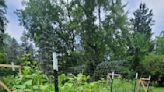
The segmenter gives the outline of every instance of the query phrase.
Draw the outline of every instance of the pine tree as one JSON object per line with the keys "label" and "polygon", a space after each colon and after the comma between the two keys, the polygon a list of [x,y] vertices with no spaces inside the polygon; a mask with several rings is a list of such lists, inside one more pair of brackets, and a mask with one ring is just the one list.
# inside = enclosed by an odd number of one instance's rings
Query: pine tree
{"label": "pine tree", "polygon": [[152,20],[153,15],[152,10],[148,9],[150,8],[147,8],[145,4],[141,3],[139,9],[137,9],[134,13],[134,17],[135,18],[131,19],[133,27],[133,31],[132,44],[129,49],[130,53],[131,51],[130,55],[132,56],[132,69],[137,72],[142,72],[142,67],[140,63],[142,58],[146,55],[153,50],[154,47],[152,41],[151,37],[152,35],[152,28],[151,28],[154,22],[153,18]]}
{"label": "pine tree", "polygon": [[121,0],[112,0],[110,3],[110,5],[107,5],[105,10],[106,14],[105,19],[103,23],[103,24],[105,31],[105,41],[107,48],[107,54],[106,52],[107,57],[110,57],[110,60],[123,60],[123,58],[125,59],[127,51],[127,44],[129,44],[129,26],[128,28],[129,21],[128,21],[126,12],[124,10],[125,5],[122,5]]}
{"label": "pine tree", "polygon": [[4,0],[0,0],[0,57],[3,62],[5,59],[5,53],[4,46],[5,48],[4,43],[4,35],[5,31],[6,19],[5,15],[6,13],[6,8],[5,1]]}
{"label": "pine tree", "polygon": [[17,41],[15,41],[17,40],[13,38],[12,37],[11,42],[8,49],[7,54],[7,58],[9,62],[14,62],[16,64],[20,63],[19,62],[18,58],[19,52],[19,45]]}

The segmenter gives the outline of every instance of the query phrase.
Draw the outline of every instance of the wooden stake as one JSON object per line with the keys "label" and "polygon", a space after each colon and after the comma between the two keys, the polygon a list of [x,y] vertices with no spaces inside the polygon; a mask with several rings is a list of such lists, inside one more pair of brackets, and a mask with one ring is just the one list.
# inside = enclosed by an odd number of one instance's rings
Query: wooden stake
{"label": "wooden stake", "polygon": [[[149,88],[150,80],[151,76],[148,77],[150,78],[140,78],[139,82],[138,83],[139,87],[141,86],[141,84],[145,92],[148,92]],[[139,89],[141,88],[139,88],[138,88],[137,92],[139,92]],[[146,87],[145,85],[146,82]]]}
{"label": "wooden stake", "polygon": [[12,71],[15,71],[14,62],[11,62],[12,67]]}
{"label": "wooden stake", "polygon": [[18,70],[20,75],[21,75],[21,66],[17,65],[15,65],[12,63],[10,64],[0,64],[0,67],[4,68],[2,67],[8,68],[12,68],[13,71],[15,71],[15,67],[16,68],[20,69]]}
{"label": "wooden stake", "polygon": [[138,73],[136,73],[134,86],[134,92],[136,92],[136,85],[138,77]]}
{"label": "wooden stake", "polygon": [[113,84],[113,80],[115,76],[118,77],[122,76],[119,74],[115,74],[113,71],[112,73],[108,73],[107,78],[107,83],[109,79],[110,81],[110,85],[111,83],[110,88],[110,92],[114,91],[113,90],[112,86]]}
{"label": "wooden stake", "polygon": [[11,91],[4,83],[0,81],[0,86],[1,86],[6,90],[8,91],[6,92],[11,92]]}

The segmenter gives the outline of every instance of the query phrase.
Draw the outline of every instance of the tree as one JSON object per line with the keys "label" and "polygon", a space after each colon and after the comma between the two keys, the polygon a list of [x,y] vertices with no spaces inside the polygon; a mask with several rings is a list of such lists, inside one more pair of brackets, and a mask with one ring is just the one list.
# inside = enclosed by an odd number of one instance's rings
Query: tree
{"label": "tree", "polygon": [[5,59],[4,46],[4,31],[5,33],[4,29],[5,31],[6,20],[5,16],[6,12],[6,8],[5,1],[4,0],[0,0],[0,57],[2,58],[0,58],[3,62]]}
{"label": "tree", "polygon": [[5,28],[4,27],[6,23],[6,18],[5,17],[6,11],[6,7],[5,2],[6,1],[2,0],[0,2],[0,40],[2,44],[1,45],[3,44],[3,36]]}
{"label": "tree", "polygon": [[82,2],[81,4],[85,18],[82,20],[81,25],[82,30],[80,32],[81,40],[81,44],[84,50],[85,55],[85,59],[83,59],[87,61],[85,62],[87,67],[86,70],[87,74],[92,75],[96,67],[99,63],[103,61],[104,57],[104,55],[103,50],[105,45],[103,45],[102,31],[100,27],[98,30],[98,24],[97,26],[94,22],[96,21],[96,16],[94,14],[95,9],[96,5],[96,1],[94,0],[84,0],[84,4],[82,6]]}
{"label": "tree", "polygon": [[21,46],[24,51],[27,49],[27,48],[29,44],[29,39],[28,35],[26,31],[23,31],[21,38],[21,43],[22,41]]}
{"label": "tree", "polygon": [[151,79],[152,81],[156,81],[156,84],[159,86],[164,86],[164,72],[163,74],[164,68],[164,55],[160,55],[150,54],[146,56],[145,56],[142,62],[143,66],[144,66],[144,70],[142,70],[146,76],[151,75]]}
{"label": "tree", "polygon": [[156,46],[155,50],[157,54],[162,55],[164,55],[164,38],[163,31],[162,31],[160,36],[156,38]]}
{"label": "tree", "polygon": [[[51,69],[52,65],[52,52],[55,51],[60,54],[59,58],[59,68],[64,71],[70,67],[82,65],[83,66],[85,65],[86,69],[85,73],[92,75],[97,65],[102,62],[107,60],[109,56],[111,61],[111,59],[122,59],[126,54],[128,40],[127,42],[128,36],[128,28],[126,24],[128,23],[126,13],[124,13],[123,6],[120,0],[105,0],[99,1],[101,0],[62,0],[58,1],[54,0],[55,1],[45,0],[31,0],[28,2],[26,2],[25,10],[19,10],[17,13],[19,17],[21,23],[28,31],[29,36],[35,43],[39,50],[38,50],[42,67],[45,72],[47,72]],[[81,59],[78,62],[78,57]],[[105,14],[101,14],[102,11]],[[105,16],[105,18],[102,17]]]}
{"label": "tree", "polygon": [[152,18],[153,16],[152,10],[148,9],[145,4],[141,3],[139,9],[136,10],[133,14],[134,14],[134,18],[132,19],[131,20],[133,26],[133,30],[131,44],[129,47],[129,52],[130,52],[129,54],[132,58],[132,69],[137,72],[141,72],[143,71],[139,69],[142,69],[140,64],[141,60],[144,56],[145,55],[146,55],[153,50],[154,47],[151,39],[152,33],[152,31],[151,26],[152,26],[154,22]]}
{"label": "tree", "polygon": [[105,42],[107,46],[107,50],[106,48],[107,54],[106,52],[107,57],[110,57],[110,60],[121,60],[126,57],[128,44],[129,44],[130,34],[128,25],[129,23],[127,16],[127,14],[124,10],[125,5],[122,5],[121,0],[112,0],[110,4],[111,5],[106,6],[105,12],[106,12],[105,20],[103,22],[103,26],[105,30]]}
{"label": "tree", "polygon": [[152,10],[151,10],[145,6],[147,5],[142,3],[141,2],[139,9],[138,9],[133,13],[134,15],[134,19],[131,20],[133,25],[133,30],[136,34],[137,33],[145,34],[146,37],[145,38],[146,41],[150,42],[151,41],[152,31],[151,25],[152,26],[154,22],[153,18],[152,20],[153,15]]}
{"label": "tree", "polygon": [[19,62],[18,58],[19,52],[19,48],[20,50],[18,42],[15,40],[17,39],[11,38],[11,43],[8,44],[7,53],[7,60],[9,63],[14,62],[16,64],[20,63]]}
{"label": "tree", "polygon": [[[44,72],[48,74],[49,70],[52,70],[52,52],[54,52],[54,51],[62,55],[62,57],[67,55],[73,50],[74,46],[74,37],[72,33],[67,28],[68,18],[65,16],[63,15],[67,15],[67,13],[63,11],[67,11],[65,7],[66,7],[64,2],[62,0],[58,2],[57,0],[52,1],[48,0],[32,0],[28,2],[26,2],[26,6],[25,10],[19,10],[17,13],[20,19],[20,23],[27,29],[31,39],[35,42],[36,46],[40,49],[38,50],[40,58],[40,63]],[[61,61],[64,61],[63,58],[61,58]]]}
{"label": "tree", "polygon": [[[4,50],[3,55],[5,56],[1,57],[0,55],[0,64],[11,64],[11,62],[15,62],[13,63],[17,64],[21,63],[19,61],[20,50],[20,47],[17,41],[9,35],[6,33],[4,33],[4,39],[3,37],[4,47],[3,46]],[[13,74],[13,72],[9,69],[8,68],[6,69],[7,68],[3,69],[5,68],[0,68],[0,72],[1,72],[0,76],[5,76]]]}
{"label": "tree", "polygon": [[[97,65],[102,62],[108,60],[107,58],[110,57],[110,60],[121,59],[125,56],[126,56],[126,52],[127,48],[126,46],[128,42],[129,37],[128,36],[129,32],[127,24],[128,24],[128,20],[127,19],[126,14],[123,9],[124,7],[121,2],[120,0],[111,0],[113,1],[107,0],[80,0],[76,0],[73,2],[72,9],[74,15],[70,17],[75,21],[76,25],[73,26],[77,27],[75,26],[79,27],[75,29],[80,37],[80,44],[84,53],[84,57],[83,60],[87,62],[82,63],[86,65],[86,69],[87,73],[88,74],[92,75]],[[105,15],[105,18],[101,17]],[[100,14],[102,12],[105,14]]]}

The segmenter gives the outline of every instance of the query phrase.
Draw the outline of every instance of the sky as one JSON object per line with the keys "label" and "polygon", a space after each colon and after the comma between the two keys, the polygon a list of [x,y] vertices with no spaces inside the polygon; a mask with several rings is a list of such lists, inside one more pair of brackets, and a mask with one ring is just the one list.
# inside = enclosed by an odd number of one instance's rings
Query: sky
{"label": "sky", "polygon": [[[123,0],[123,3],[128,5],[125,7],[125,11],[128,11],[129,12],[128,16],[131,17],[132,17],[134,11],[138,8],[140,3],[143,2],[141,3],[146,3],[147,7],[153,10],[154,17],[152,18],[155,20],[155,24],[152,28],[152,30],[154,34],[153,33],[153,37],[154,39],[156,35],[157,37],[163,29],[164,31],[164,7],[163,3],[164,5],[164,0]],[[6,2],[6,4],[8,8],[7,7],[7,12],[6,16],[9,22],[7,25],[6,30],[7,33],[13,37],[19,42],[20,42],[20,38],[22,34],[22,33],[25,29],[21,26],[19,24],[18,18],[16,14],[14,12],[18,9],[23,9],[23,7],[21,3],[22,0],[5,0]]]}
{"label": "sky", "polygon": [[9,22],[6,27],[6,32],[13,37],[19,42],[20,42],[20,38],[22,34],[22,33],[24,30],[24,28],[23,27],[19,25],[18,17],[17,16],[14,12],[18,9],[22,9],[23,8],[21,2],[21,0],[4,0],[6,1],[7,9],[7,16],[6,14],[7,19]]}

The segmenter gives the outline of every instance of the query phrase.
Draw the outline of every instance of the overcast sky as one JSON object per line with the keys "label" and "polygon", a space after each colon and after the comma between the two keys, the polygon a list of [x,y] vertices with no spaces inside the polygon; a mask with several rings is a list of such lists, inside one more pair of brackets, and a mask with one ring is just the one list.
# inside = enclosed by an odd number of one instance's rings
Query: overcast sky
{"label": "overcast sky", "polygon": [[[129,17],[132,17],[132,13],[139,7],[139,5],[141,2],[146,3],[147,7],[150,7],[148,8],[153,9],[155,24],[153,27],[153,33],[154,33],[153,37],[154,37],[160,34],[161,31],[164,30],[164,7],[163,3],[164,5],[164,0],[123,0],[123,3],[127,3],[127,7],[125,8],[126,12],[128,9],[129,13]],[[23,27],[19,26],[19,23],[18,18],[16,14],[13,12],[16,11],[18,9],[19,9],[23,8],[21,4],[21,1],[23,0],[5,0],[8,8],[7,11],[7,15],[6,15],[9,22],[6,28],[6,32],[20,42],[20,38],[22,33],[24,29]]]}

